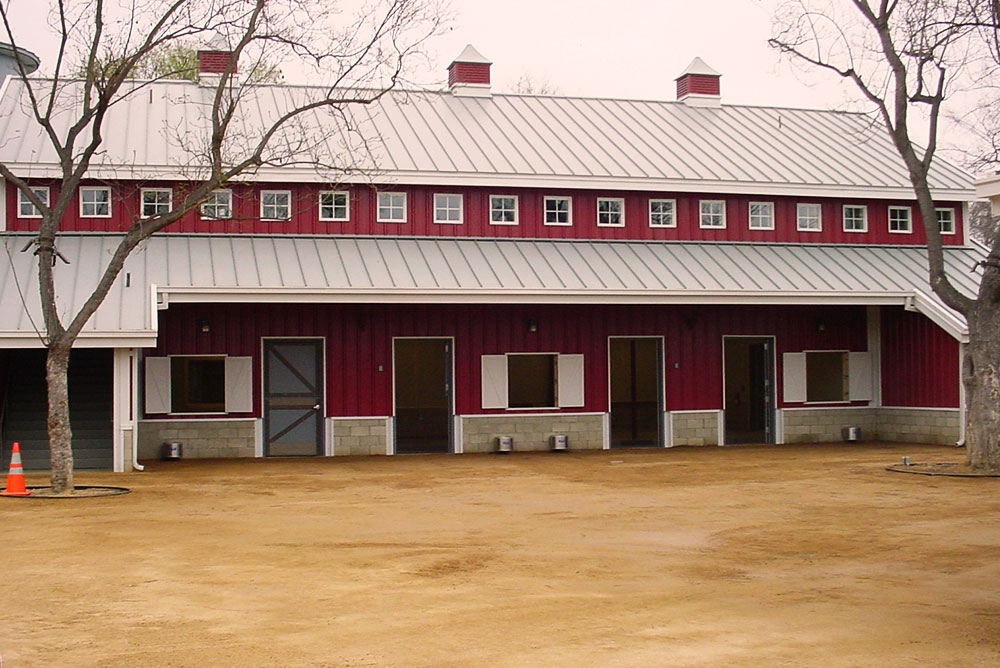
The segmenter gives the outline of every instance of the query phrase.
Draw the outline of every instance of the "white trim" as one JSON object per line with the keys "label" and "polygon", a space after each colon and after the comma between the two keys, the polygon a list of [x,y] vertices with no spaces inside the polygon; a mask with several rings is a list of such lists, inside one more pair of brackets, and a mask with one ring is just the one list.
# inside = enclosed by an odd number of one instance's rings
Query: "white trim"
{"label": "white trim", "polygon": [[722,349],[722,373],[721,416],[719,445],[726,445],[725,441],[722,435],[724,428],[726,405],[726,390],[727,382],[726,378],[725,347],[726,339],[769,339],[772,374],[770,381],[770,398],[766,403],[775,414],[775,432],[772,436],[777,444],[776,425],[777,419],[776,414],[778,409],[777,392],[777,381],[778,373],[776,335],[745,335],[741,334],[735,335],[723,334],[721,343]]}
{"label": "white trim", "polygon": [[209,422],[213,423],[222,422],[246,422],[259,419],[254,417],[243,417],[235,418],[219,417],[215,418],[203,417],[190,417],[192,418],[176,417],[180,414],[173,414],[175,417],[161,418],[142,418],[135,421],[139,424],[144,424],[148,423],[152,424],[182,422]]}
{"label": "white trim", "polygon": [[812,405],[800,407],[785,407],[780,410],[785,411],[808,411],[831,410],[872,410],[872,406],[848,405],[850,402],[814,402]]}
{"label": "white trim", "polygon": [[[464,224],[464,196],[460,193],[451,193],[446,192],[442,193],[433,193],[432,198],[432,223],[444,225],[460,225]],[[457,208],[459,216],[458,220],[438,220],[438,197],[443,197],[447,198],[458,197],[458,204]],[[445,207],[446,212],[452,210],[451,207]]]}
{"label": "white trim", "polygon": [[553,408],[542,409],[549,410],[549,413],[524,413],[506,412],[502,413],[496,412],[488,413],[466,414],[461,415],[461,417],[470,419],[479,418],[496,418],[501,417],[505,418],[518,417],[535,417],[548,416],[564,418],[568,415],[573,416],[590,416],[605,415],[605,412],[584,412],[572,410],[563,410],[555,413]]}
{"label": "white trim", "polygon": [[[677,227],[677,204],[676,199],[664,198],[650,198],[647,204],[648,224],[651,229],[669,229]],[[654,214],[652,208],[654,203],[670,203],[671,207],[670,220],[672,221],[668,224],[654,224],[652,219]],[[664,215],[661,211],[658,215],[662,216]]]}
{"label": "white trim", "polygon": [[386,456],[392,456],[396,454],[395,449],[395,419],[391,416],[385,417],[386,448]]}
{"label": "white trim", "polygon": [[[456,414],[455,369],[455,336],[392,336],[391,341],[391,373],[390,380],[392,395],[392,413],[390,417],[394,424],[397,415],[396,394],[396,341],[401,340],[444,340],[450,342],[449,350],[451,367],[448,382],[448,387],[450,403],[450,414],[453,418]],[[450,430],[448,452],[453,454],[455,434],[454,430]],[[395,451],[395,436],[393,432],[393,454]]]}
{"label": "white trim", "polygon": [[263,458],[264,454],[263,451],[263,417],[254,418],[254,442],[255,458]]}
{"label": "white trim", "polygon": [[923,407],[901,406],[881,406],[880,409],[889,410],[903,410],[926,411],[938,411],[957,412],[962,410],[961,408],[951,407]]}
{"label": "white trim", "polygon": [[[24,191],[16,187],[17,196],[16,213],[16,218],[21,219],[40,219],[43,217],[40,211],[29,200],[23,199],[25,195]],[[47,207],[51,204],[51,192],[49,186],[35,186],[29,184],[29,188],[34,191],[45,190],[45,195],[44,200]],[[22,204],[30,204],[37,213],[32,215],[26,215],[22,213]]]}
{"label": "white trim", "polygon": [[[718,230],[727,229],[727,201],[724,199],[700,199],[698,205],[698,225],[699,229],[707,229]],[[721,225],[705,225],[705,216],[715,216],[717,214],[710,211],[706,213],[703,207],[706,205],[714,205],[721,204]]]}
{"label": "white trim", "polygon": [[[209,221],[232,220],[234,212],[234,198],[232,189],[223,188],[214,190],[208,195],[224,194],[228,194],[228,203],[229,215],[225,217],[205,216],[204,209],[208,202],[204,202],[198,207],[199,219],[205,221]],[[209,206],[221,206],[218,204],[213,204]]]}
{"label": "white trim", "polygon": [[[576,175],[523,174],[519,175],[464,172],[387,170],[379,172],[377,185],[401,184],[458,187],[465,186],[560,189],[651,191],[761,196],[822,197],[850,199],[907,200],[914,198],[912,187],[908,183],[897,186],[866,186],[755,182],[731,180],[710,181],[675,178],[619,177]],[[116,165],[94,167],[88,171],[89,178],[115,180],[167,180],[190,181],[190,166]],[[255,172],[256,183],[328,183],[330,178],[319,169],[288,167],[265,167]],[[32,162],[13,162],[8,165],[13,172],[30,170],[34,178],[62,178],[58,164],[44,165]],[[935,201],[969,202],[978,199],[973,188],[932,188],[931,195]],[[372,185],[372,174],[365,173],[354,175],[340,175],[339,180],[344,183]]]}
{"label": "white trim", "polygon": [[454,454],[464,454],[464,435],[463,422],[461,416],[453,414],[453,426],[452,431],[454,443],[452,450]]}
{"label": "white trim", "polygon": [[662,412],[662,416],[664,427],[664,447],[674,447],[672,412],[666,410]]}
{"label": "white trim", "polygon": [[[543,226],[560,226],[569,227],[573,225],[573,196],[561,196],[555,195],[553,196],[543,196],[542,218]],[[564,200],[568,202],[567,215],[567,222],[563,223],[547,221],[547,210],[546,206],[549,201],[555,201],[558,200]]]}
{"label": "white trim", "polygon": [[327,340],[325,336],[261,336],[259,342],[260,357],[258,369],[260,381],[259,385],[260,411],[259,419],[261,423],[260,452],[260,457],[264,457],[264,447],[263,418],[266,411],[265,404],[265,375],[264,371],[266,362],[265,340],[318,340],[322,341],[321,350],[320,369],[321,373],[320,382],[321,396],[319,401],[320,405],[319,421],[322,426],[324,433],[320,435],[320,441],[317,445],[325,444],[326,439],[327,385],[326,365],[327,361]]}
{"label": "white trim", "polygon": [[[7,187],[6,179],[0,176],[0,232],[5,232],[7,229],[7,209],[6,205],[7,197]],[[4,85],[0,87],[0,99],[2,99],[2,91],[3,91],[9,76],[4,81]]]}
{"label": "white trim", "polygon": [[[956,211],[954,207],[935,207],[935,217],[937,218],[937,212],[949,211],[951,213],[952,223],[952,232],[939,232],[943,236],[953,236],[957,234],[958,227],[957,222]],[[940,231],[940,222],[938,220],[939,229]]]}
{"label": "white trim", "polygon": [[669,411],[673,414],[678,414],[682,413],[686,414],[707,413],[712,413],[719,412],[719,409],[682,409],[678,410]]}
{"label": "white trim", "polygon": [[[292,197],[291,190],[275,190],[269,189],[259,191],[259,219],[263,222],[289,222],[292,218]],[[288,213],[287,217],[282,218],[278,217],[266,217],[264,213],[264,200],[266,195],[287,195],[287,209]],[[272,206],[276,209],[280,206],[275,202]]]}
{"label": "white trim", "polygon": [[947,307],[933,299],[921,290],[915,288],[905,301],[904,308],[909,311],[913,311],[922,313],[960,342],[967,343],[969,339],[968,327],[963,318]]}
{"label": "white trim", "polygon": [[602,450],[611,450],[610,425],[610,412],[602,413]]}
{"label": "white trim", "polygon": [[775,443],[779,445],[785,443],[785,431],[784,408],[776,408],[775,413]]}
{"label": "white trim", "polygon": [[725,414],[724,410],[719,410],[717,417],[717,446],[724,446],[726,441],[725,436]]}
{"label": "white trim", "polygon": [[[81,218],[97,218],[104,219],[111,218],[113,209],[112,204],[112,192],[110,187],[104,186],[80,186],[78,192],[78,202],[79,208],[78,213]],[[83,196],[85,191],[103,191],[107,192],[108,196],[107,204],[108,208],[108,213],[103,215],[99,214],[91,214],[89,215],[84,213],[84,201]],[[88,204],[97,204],[97,201]]]}
{"label": "white trim", "polygon": [[[747,208],[748,218],[748,229],[756,231],[773,231],[775,228],[775,206],[773,201],[750,201]],[[768,226],[764,227],[755,227],[753,223],[753,215],[752,210],[755,205],[759,207],[764,206],[769,207],[769,214],[768,218],[769,222]]]}
{"label": "white trim", "polygon": [[126,454],[124,432],[131,431],[134,439],[138,407],[136,403],[135,350],[127,348],[115,348],[113,354],[113,413],[112,417],[113,431],[113,472],[125,472]]}
{"label": "white trim", "polygon": [[[597,197],[595,206],[596,222],[597,227],[605,227],[620,228],[625,227],[626,221],[625,202],[625,198],[613,197]],[[601,213],[600,208],[602,203],[617,203],[619,207],[618,213],[619,219],[618,223],[600,223]],[[610,214],[614,212],[609,211],[605,213]]]}
{"label": "white trim", "polygon": [[[170,211],[173,206],[173,192],[171,188],[141,188],[139,201],[140,207],[140,218],[147,219]],[[158,194],[167,193],[168,197],[167,207],[165,211],[146,215],[145,210],[146,203],[145,196],[148,192]],[[152,206],[159,206],[160,202],[153,202]]]}
{"label": "white trim", "polygon": [[[842,231],[846,233],[867,233],[869,229],[868,209],[867,205],[851,204],[842,204]],[[864,225],[862,229],[847,229],[847,210],[849,208],[862,210],[864,216],[862,216]]]}
{"label": "white trim", "polygon": [[[607,387],[608,427],[608,448],[610,448],[610,417],[612,401],[611,390],[611,339],[652,339],[658,341],[658,353],[659,375],[657,382],[658,387],[657,410],[662,414],[666,409],[666,376],[665,335],[639,335],[635,336],[623,335],[607,335],[606,340],[607,368]],[[665,436],[666,428],[662,421],[658,426],[657,447],[665,447],[666,438]]]}
{"label": "white trim", "polygon": [[[351,215],[350,191],[336,190],[323,190],[318,192],[317,196],[318,218],[318,222],[349,222]],[[339,218],[335,216],[327,217],[323,217],[323,199],[324,195],[333,195],[333,201],[330,206],[333,211],[336,212],[336,196],[343,195],[345,199],[345,216]]]}
{"label": "white trim", "polygon": [[[796,232],[813,233],[823,232],[823,207],[821,203],[813,202],[796,202]],[[799,207],[808,207],[817,207],[818,211],[818,217],[819,227],[815,228],[811,228],[803,227],[800,222],[802,215]]]}
{"label": "white trim", "polygon": [[[490,225],[503,226],[515,226],[519,224],[519,195],[489,194],[487,201],[487,220]],[[514,217],[514,221],[493,221],[493,214],[494,209],[493,202],[494,198],[513,199],[514,209],[513,207]],[[506,209],[499,209],[503,211]]]}
{"label": "white trim", "polygon": [[325,418],[324,439],[324,456],[334,456],[334,446],[335,440],[334,436],[335,432],[335,422],[329,417]]}
{"label": "white trim", "polygon": [[[908,206],[894,205],[889,205],[887,208],[887,231],[891,234],[913,234],[913,220],[912,207]],[[905,210],[906,214],[905,219],[908,227],[904,230],[892,230],[892,214],[895,212],[900,212]]]}
{"label": "white trim", "polygon": [[327,420],[383,420],[392,416],[382,415],[367,415],[345,416],[339,416],[341,415],[333,416],[327,416]]}
{"label": "white trim", "polygon": [[[377,223],[394,224],[405,224],[408,219],[408,193],[397,191],[379,191],[376,195],[375,210]],[[383,218],[381,214],[383,207],[381,200],[382,197],[402,197],[402,218]],[[392,204],[391,200],[385,207],[391,212],[393,208],[400,208]]]}
{"label": "white trim", "polygon": [[872,399],[868,404],[874,407],[882,406],[882,384],[881,351],[882,347],[881,336],[881,309],[877,306],[867,306],[866,311],[867,337],[867,348],[871,358]]}
{"label": "white trim", "polygon": [[959,418],[960,428],[960,437],[955,445],[965,445],[967,428],[967,399],[965,386],[963,381],[964,361],[967,344],[959,342],[959,349],[958,359],[959,371],[959,408],[960,414]]}

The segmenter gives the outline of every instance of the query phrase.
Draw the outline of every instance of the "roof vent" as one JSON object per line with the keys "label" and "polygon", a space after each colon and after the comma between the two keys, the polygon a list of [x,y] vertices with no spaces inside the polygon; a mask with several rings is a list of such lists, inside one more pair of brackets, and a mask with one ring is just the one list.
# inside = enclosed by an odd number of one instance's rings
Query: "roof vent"
{"label": "roof vent", "polygon": [[198,62],[199,83],[206,86],[217,86],[225,73],[231,68],[231,75],[237,74],[237,61],[232,50],[224,38],[217,35],[202,49],[197,50]]}
{"label": "roof vent", "polygon": [[695,57],[685,70],[677,77],[676,82],[677,100],[693,106],[721,106],[720,82],[721,75],[709,66],[699,57]]}
{"label": "roof vent", "polygon": [[449,80],[449,89],[453,94],[462,96],[485,97],[491,97],[490,82],[490,67],[492,63],[475,49],[472,45],[467,45],[463,51],[455,59],[448,68]]}

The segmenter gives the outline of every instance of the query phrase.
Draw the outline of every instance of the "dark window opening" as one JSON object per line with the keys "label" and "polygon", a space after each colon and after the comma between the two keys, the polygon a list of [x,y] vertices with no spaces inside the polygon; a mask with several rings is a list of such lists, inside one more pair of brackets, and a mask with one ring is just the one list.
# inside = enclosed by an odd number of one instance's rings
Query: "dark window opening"
{"label": "dark window opening", "polygon": [[806,352],[806,360],[807,402],[842,402],[848,400],[848,375],[847,352]]}
{"label": "dark window opening", "polygon": [[557,354],[512,354],[507,356],[508,378],[508,407],[513,408],[553,408],[557,406],[556,389],[556,376]]}
{"label": "dark window opening", "polygon": [[171,357],[171,401],[172,413],[225,412],[225,357]]}

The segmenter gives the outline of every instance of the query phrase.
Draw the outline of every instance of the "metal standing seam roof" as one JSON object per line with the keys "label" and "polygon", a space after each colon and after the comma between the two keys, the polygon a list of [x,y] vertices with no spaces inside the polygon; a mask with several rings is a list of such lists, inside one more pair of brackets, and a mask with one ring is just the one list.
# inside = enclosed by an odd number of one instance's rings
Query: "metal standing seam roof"
{"label": "metal standing seam roof", "polygon": [[[349,237],[275,237],[240,235],[160,235],[145,242],[128,260],[107,299],[87,326],[83,337],[93,345],[153,345],[156,334],[156,302],[163,309],[176,302],[320,302],[423,303],[807,304],[901,304],[919,309],[959,338],[964,334],[964,321],[934,298],[927,281],[926,250],[915,246],[769,245],[730,243]],[[0,261],[0,346],[30,345],[41,322],[33,255],[19,251],[31,235],[7,234],[2,237],[8,253]],[[62,235],[58,248],[71,262],[56,266],[60,312],[74,314],[89,294],[119,237],[112,235]],[[958,288],[971,296],[977,291],[979,274],[969,270],[985,255],[979,247],[946,249],[947,270]]]}
{"label": "metal standing seam roof", "polygon": [[[416,184],[489,185],[809,195],[913,198],[907,172],[885,132],[866,115],[845,112],[735,105],[696,107],[681,102],[498,94],[488,97],[464,97],[445,92],[393,92],[369,107],[351,107],[344,115],[318,111],[305,116],[276,141],[314,138],[307,150],[329,161],[379,172],[355,179]],[[104,178],[191,178],[199,149],[207,135],[211,89],[188,82],[136,83],[138,90],[109,111],[104,151],[98,156],[91,174]],[[24,81],[9,78],[0,105],[0,159],[25,176],[55,176],[56,157],[26,109]],[[287,85],[253,86],[244,99],[230,153],[239,154],[238,138],[258,136],[264,124],[292,105],[322,96],[322,88]],[[930,177],[937,199],[973,200],[972,176],[938,157]],[[263,181],[319,181],[331,178],[310,166],[263,167],[253,178]],[[362,150],[360,136],[344,131],[347,122],[371,142]],[[69,116],[59,116],[55,125],[68,126]],[[73,84],[68,84],[66,95],[71,99]]]}

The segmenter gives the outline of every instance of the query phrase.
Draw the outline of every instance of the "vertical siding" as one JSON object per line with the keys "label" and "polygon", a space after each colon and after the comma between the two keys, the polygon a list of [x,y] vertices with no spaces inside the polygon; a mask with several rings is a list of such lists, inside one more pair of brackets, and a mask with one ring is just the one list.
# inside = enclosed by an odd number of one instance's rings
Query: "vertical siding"
{"label": "vertical siding", "polygon": [[[254,186],[234,185],[234,219],[224,221],[202,220],[196,210],[165,230],[176,233],[354,235],[476,237],[565,239],[610,239],[727,241],[776,243],[925,244],[921,219],[914,202],[889,200],[802,198],[639,191],[606,191],[555,189],[392,186],[392,190],[408,193],[407,221],[402,224],[377,222],[376,193],[370,186],[349,187],[351,203],[349,222],[323,222],[318,220],[318,192],[332,187],[313,184],[262,183]],[[79,218],[76,198],[63,227],[68,231],[110,232],[127,230],[138,214],[140,186],[132,182],[115,186],[111,219]],[[261,221],[259,215],[259,192],[263,190],[292,190],[294,210],[290,221]],[[446,225],[433,223],[433,193],[463,194],[463,225]],[[489,195],[517,195],[519,208],[518,226],[489,224]],[[648,222],[648,201],[651,197],[677,200],[677,226],[673,228],[650,228]],[[544,226],[544,198],[548,196],[571,196],[573,220],[572,226]],[[597,227],[597,197],[616,197],[625,199],[625,227]],[[719,230],[699,228],[699,201],[703,199],[724,199],[727,204],[727,228]],[[819,232],[796,231],[796,204],[800,202],[821,203],[823,229]],[[869,230],[866,234],[843,232],[842,208],[845,203],[868,206]],[[750,201],[774,202],[775,230],[749,230],[748,211]],[[911,206],[913,219],[912,234],[890,234],[887,229],[888,206]],[[8,228],[13,231],[36,230],[37,221],[17,218],[17,190],[8,183]],[[942,202],[939,206],[955,208],[957,233],[943,238],[945,244],[963,244],[961,202]],[[143,183],[142,187],[171,187],[171,183]],[[175,202],[183,195],[173,183]],[[52,185],[52,198],[58,190]]]}
{"label": "vertical siding", "polygon": [[959,406],[959,344],[955,339],[921,314],[906,311],[900,307],[883,307],[881,316],[882,346],[883,404],[887,406],[918,407],[943,407],[954,408]]}
{"label": "vertical siding", "polygon": [[[651,335],[664,337],[666,407],[671,410],[722,408],[722,336],[727,335],[775,335],[778,367],[777,394],[781,406],[781,354],[809,349],[841,349],[865,351],[867,343],[864,308],[852,307],[753,307],[685,306],[668,307],[513,305],[176,305],[160,313],[161,333],[153,355],[182,354],[250,355],[255,358],[254,396],[255,412],[259,413],[261,337],[325,336],[327,342],[327,412],[331,415],[383,415],[392,414],[392,338],[407,336],[454,336],[456,411],[463,414],[485,413],[480,407],[481,355],[514,352],[550,352],[585,355],[585,405],[576,411],[607,411],[607,337]],[[528,318],[538,321],[537,333],[527,332]],[[200,323],[209,323],[210,332],[202,333]]]}

